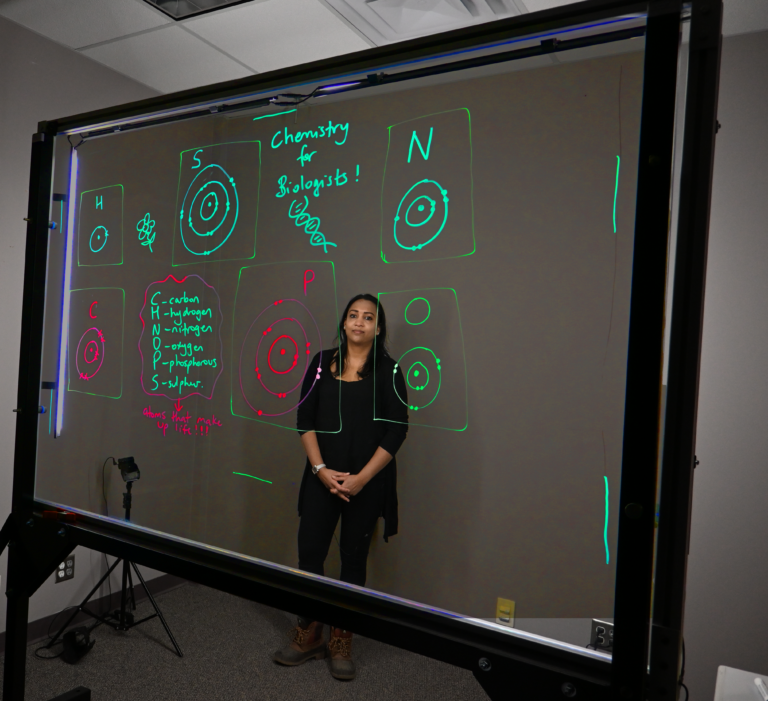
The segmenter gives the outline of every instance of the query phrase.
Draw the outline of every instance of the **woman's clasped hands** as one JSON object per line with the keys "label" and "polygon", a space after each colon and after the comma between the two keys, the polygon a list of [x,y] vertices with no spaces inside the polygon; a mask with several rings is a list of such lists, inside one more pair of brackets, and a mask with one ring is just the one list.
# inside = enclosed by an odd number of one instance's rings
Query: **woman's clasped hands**
{"label": "woman's clasped hands", "polygon": [[328,468],[322,468],[317,474],[321,481],[331,493],[348,502],[350,496],[355,496],[361,491],[367,482],[361,475],[353,475],[332,470]]}

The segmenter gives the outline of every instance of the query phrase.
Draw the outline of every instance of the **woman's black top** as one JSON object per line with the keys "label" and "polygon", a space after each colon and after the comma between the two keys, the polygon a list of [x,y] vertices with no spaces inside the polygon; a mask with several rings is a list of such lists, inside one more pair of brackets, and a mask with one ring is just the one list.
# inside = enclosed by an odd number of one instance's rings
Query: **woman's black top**
{"label": "woman's black top", "polygon": [[[394,458],[368,484],[381,480],[385,497],[381,515],[385,518],[384,540],[397,533],[398,524],[396,482],[396,461],[394,457],[405,439],[408,428],[407,390],[402,372],[393,359],[386,357],[380,359],[379,367],[367,377],[360,380],[347,382],[333,377],[330,368],[336,348],[315,355],[305,376],[301,392],[302,401],[297,411],[297,426],[300,434],[315,430],[322,457],[328,468],[341,472],[359,474],[380,446]],[[309,459],[307,459],[300,489],[298,509],[301,516],[306,483],[308,479],[319,479],[312,473]]]}

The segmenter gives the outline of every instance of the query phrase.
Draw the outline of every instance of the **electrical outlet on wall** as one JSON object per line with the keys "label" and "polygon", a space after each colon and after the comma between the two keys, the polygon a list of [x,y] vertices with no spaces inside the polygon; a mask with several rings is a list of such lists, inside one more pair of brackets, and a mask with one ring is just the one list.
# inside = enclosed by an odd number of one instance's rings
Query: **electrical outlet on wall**
{"label": "electrical outlet on wall", "polygon": [[614,638],[614,627],[613,623],[608,622],[596,619],[592,619],[592,624],[590,640],[590,645],[598,650],[612,651]]}
{"label": "electrical outlet on wall", "polygon": [[75,554],[70,554],[66,559],[66,560],[59,565],[55,573],[55,579],[56,583],[62,582],[68,580],[74,579],[75,558]]}
{"label": "electrical outlet on wall", "polygon": [[496,623],[510,627],[514,627],[514,621],[515,603],[514,601],[502,598],[497,598],[496,619]]}

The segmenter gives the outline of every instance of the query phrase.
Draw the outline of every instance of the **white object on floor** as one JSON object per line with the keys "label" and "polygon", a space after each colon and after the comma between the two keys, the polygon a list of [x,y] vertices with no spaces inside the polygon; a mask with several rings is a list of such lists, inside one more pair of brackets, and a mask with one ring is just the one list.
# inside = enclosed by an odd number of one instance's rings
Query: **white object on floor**
{"label": "white object on floor", "polygon": [[714,701],[768,701],[768,695],[764,695],[758,684],[758,679],[762,684],[764,689],[768,689],[768,674],[761,675],[725,666],[719,666],[718,670]]}

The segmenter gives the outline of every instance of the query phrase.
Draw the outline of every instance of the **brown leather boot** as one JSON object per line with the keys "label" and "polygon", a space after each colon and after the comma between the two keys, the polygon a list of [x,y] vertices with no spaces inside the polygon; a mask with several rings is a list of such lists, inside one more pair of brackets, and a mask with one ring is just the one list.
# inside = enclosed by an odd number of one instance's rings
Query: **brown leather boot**
{"label": "brown leather boot", "polygon": [[295,666],[314,658],[319,660],[326,657],[326,649],[323,638],[323,624],[316,621],[310,622],[299,619],[296,627],[288,631],[292,641],[286,646],[273,654],[273,660],[282,665]]}
{"label": "brown leather boot", "polygon": [[351,680],[355,678],[355,665],[352,659],[352,633],[338,628],[332,628],[328,649],[330,656],[329,666],[331,675],[335,678],[341,680]]}

